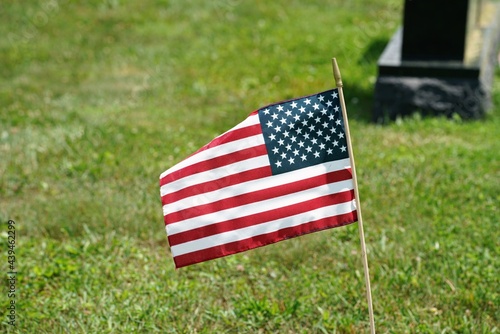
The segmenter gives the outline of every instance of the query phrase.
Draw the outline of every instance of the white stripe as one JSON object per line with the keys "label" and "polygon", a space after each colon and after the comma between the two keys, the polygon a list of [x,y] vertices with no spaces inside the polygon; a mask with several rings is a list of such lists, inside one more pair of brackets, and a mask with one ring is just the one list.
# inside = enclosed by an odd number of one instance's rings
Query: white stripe
{"label": "white stripe", "polygon": [[329,217],[331,217],[355,211],[354,199],[352,201],[320,208],[317,209],[281,219],[226,232],[206,237],[176,245],[171,247],[171,251],[174,257],[205,249],[233,242],[244,240],[253,237],[269,233],[275,232],[282,229],[297,226],[309,222]]}
{"label": "white stripe", "polygon": [[[285,173],[237,184],[227,187],[222,186],[218,189],[189,197],[184,198],[178,201],[167,204],[163,206],[163,211],[164,215],[176,212],[184,209],[206,204],[251,192],[257,191],[294,182],[305,178],[309,178],[335,171],[349,168],[350,164],[349,158],[340,160],[328,162]],[[160,194],[164,195],[163,188]],[[190,185],[194,184],[190,180]]]}
{"label": "white stripe", "polygon": [[[160,179],[173,172],[198,162],[236,151],[246,148],[259,145],[264,144],[264,139],[261,133],[260,134],[234,141],[224,144],[219,145],[203,151],[188,158],[182,161],[163,172],[160,176]],[[231,129],[213,139],[212,141],[234,130],[254,125],[259,123],[258,113],[249,117],[242,122]],[[261,139],[259,140],[254,141],[256,139]],[[252,137],[256,138],[252,139]]]}
{"label": "white stripe", "polygon": [[270,199],[239,206],[183,220],[167,225],[167,231],[168,235],[172,235],[191,230],[197,228],[215,224],[219,222],[248,216],[254,214],[304,202],[310,200],[323,196],[353,189],[353,184],[352,179],[343,181],[327,184],[301,191]]}
{"label": "white stripe", "polygon": [[253,169],[270,165],[269,159],[267,155],[263,155],[217,168],[194,174],[189,176],[164,185],[159,189],[162,197],[167,194],[172,193],[190,186],[205,182],[207,182]]}
{"label": "white stripe", "polygon": [[262,134],[257,134],[252,136],[233,141],[213,147],[209,149],[200,152],[189,157],[177,164],[172,167],[163,173],[160,177],[160,179],[172,173],[200,162],[242,150],[257,146],[264,145],[265,143],[264,139]]}
{"label": "white stripe", "polygon": [[247,117],[246,119],[232,128],[218,136],[215,138],[218,138],[230,132],[241,128],[248,127],[253,125],[260,124],[260,121],[259,114],[257,113]]}

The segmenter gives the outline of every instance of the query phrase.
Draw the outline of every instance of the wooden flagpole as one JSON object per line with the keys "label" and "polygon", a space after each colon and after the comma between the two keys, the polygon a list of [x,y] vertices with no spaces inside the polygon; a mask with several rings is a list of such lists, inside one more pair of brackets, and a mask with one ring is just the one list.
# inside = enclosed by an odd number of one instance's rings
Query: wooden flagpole
{"label": "wooden flagpole", "polygon": [[362,256],[363,260],[365,281],[366,285],[366,294],[369,312],[371,334],[375,334],[375,328],[373,310],[371,292],[369,271],[365,240],[363,227],[361,210],[355,166],[354,157],[353,153],[346,109],[343,93],[343,85],[339,69],[336,58],[332,58],[333,72],[339,94],[339,98],[343,115],[346,138],[348,148],[352,174],[357,213]]}

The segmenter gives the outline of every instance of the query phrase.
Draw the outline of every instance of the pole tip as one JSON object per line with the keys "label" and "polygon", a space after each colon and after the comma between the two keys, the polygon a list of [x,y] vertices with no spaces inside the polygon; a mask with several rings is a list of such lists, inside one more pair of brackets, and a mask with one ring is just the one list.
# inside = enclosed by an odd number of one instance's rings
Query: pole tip
{"label": "pole tip", "polygon": [[339,87],[343,87],[343,85],[339,68],[335,56],[333,59],[332,57],[333,74],[336,82],[336,86]]}

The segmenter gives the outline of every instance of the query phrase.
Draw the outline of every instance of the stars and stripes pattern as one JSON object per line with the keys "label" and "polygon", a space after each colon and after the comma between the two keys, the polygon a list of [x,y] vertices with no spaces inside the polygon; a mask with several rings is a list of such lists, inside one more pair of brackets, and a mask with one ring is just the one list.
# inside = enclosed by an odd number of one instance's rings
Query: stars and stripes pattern
{"label": "stars and stripes pattern", "polygon": [[283,173],[324,162],[348,158],[345,134],[338,99],[338,91],[333,91],[279,104],[259,110],[259,115],[262,128],[271,163],[273,174]]}
{"label": "stars and stripes pattern", "polygon": [[189,157],[160,175],[160,188],[165,224],[171,251],[177,268],[255,248],[308,233],[349,224],[357,220],[354,195],[354,189],[340,103],[337,89],[270,105],[251,113],[243,122],[216,138]]}

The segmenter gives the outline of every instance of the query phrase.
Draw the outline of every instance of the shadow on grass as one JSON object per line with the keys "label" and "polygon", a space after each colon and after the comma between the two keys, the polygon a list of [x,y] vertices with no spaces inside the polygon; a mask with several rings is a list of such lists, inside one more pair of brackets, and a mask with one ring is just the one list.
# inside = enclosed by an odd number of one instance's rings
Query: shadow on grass
{"label": "shadow on grass", "polygon": [[373,98],[373,86],[368,89],[359,86],[355,84],[344,84],[344,96],[348,113],[348,119],[353,120],[364,123],[372,123]]}
{"label": "shadow on grass", "polygon": [[[372,123],[373,119],[372,115],[373,111],[374,97],[374,84],[366,85],[365,82],[370,79],[367,77],[360,82],[349,82],[344,84],[344,94],[348,111],[349,118],[364,123]],[[374,39],[363,52],[356,64],[356,66],[368,68],[377,67],[376,64],[388,42],[388,39]]]}
{"label": "shadow on grass", "polygon": [[365,63],[376,63],[381,55],[386,46],[389,42],[389,39],[385,38],[381,38],[373,40],[370,43],[363,53],[362,57],[358,62],[359,65],[363,65]]}

